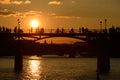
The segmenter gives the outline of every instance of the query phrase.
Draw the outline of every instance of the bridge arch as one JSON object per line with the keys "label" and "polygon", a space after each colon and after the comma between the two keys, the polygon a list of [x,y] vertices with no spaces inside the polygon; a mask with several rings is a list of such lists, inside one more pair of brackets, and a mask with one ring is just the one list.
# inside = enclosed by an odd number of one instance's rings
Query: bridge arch
{"label": "bridge arch", "polygon": [[83,42],[84,42],[88,41],[84,38],[80,37],[76,37],[72,36],[74,37],[68,36],[45,36],[47,37],[36,38],[36,40],[34,40],[35,42],[40,40],[52,38],[69,38],[73,39],[80,40]]}

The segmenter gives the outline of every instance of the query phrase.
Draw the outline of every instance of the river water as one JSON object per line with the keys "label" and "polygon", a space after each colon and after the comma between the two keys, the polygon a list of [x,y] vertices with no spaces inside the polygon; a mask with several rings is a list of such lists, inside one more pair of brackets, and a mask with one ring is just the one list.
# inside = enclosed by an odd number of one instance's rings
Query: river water
{"label": "river water", "polygon": [[[1,57],[0,60],[0,80],[96,80],[96,75],[97,77],[96,71],[97,67],[96,62],[97,64],[97,59],[95,58],[70,58],[66,57],[50,56],[39,57],[35,56],[24,56],[23,63],[23,70],[19,73],[15,72],[14,69],[14,57]],[[103,74],[99,75],[100,79],[101,80],[120,80],[120,58],[112,58],[110,59],[111,63],[111,69],[109,73],[110,74]]]}

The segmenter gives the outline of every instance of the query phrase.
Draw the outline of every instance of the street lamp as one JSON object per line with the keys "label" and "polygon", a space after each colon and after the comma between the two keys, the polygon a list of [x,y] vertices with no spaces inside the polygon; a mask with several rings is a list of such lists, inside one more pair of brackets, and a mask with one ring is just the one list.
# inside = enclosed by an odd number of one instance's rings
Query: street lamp
{"label": "street lamp", "polygon": [[100,32],[102,32],[102,21],[100,21]]}

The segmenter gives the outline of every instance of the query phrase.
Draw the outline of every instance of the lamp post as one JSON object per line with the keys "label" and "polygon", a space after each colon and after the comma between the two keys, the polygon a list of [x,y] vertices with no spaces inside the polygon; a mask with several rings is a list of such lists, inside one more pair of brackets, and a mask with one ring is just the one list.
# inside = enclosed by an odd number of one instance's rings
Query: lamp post
{"label": "lamp post", "polygon": [[15,63],[14,67],[15,71],[21,71],[23,67],[23,57],[21,53],[21,45],[20,36],[21,38],[20,33],[20,21],[21,20],[17,19],[18,25],[18,33],[17,31],[18,35],[17,33],[18,40],[16,44],[15,57]]}
{"label": "lamp post", "polygon": [[107,19],[105,19],[105,31],[107,28]]}
{"label": "lamp post", "polygon": [[100,21],[100,32],[102,32],[102,21]]}
{"label": "lamp post", "polygon": [[18,25],[18,40],[20,40],[20,21],[21,20],[17,19]]}

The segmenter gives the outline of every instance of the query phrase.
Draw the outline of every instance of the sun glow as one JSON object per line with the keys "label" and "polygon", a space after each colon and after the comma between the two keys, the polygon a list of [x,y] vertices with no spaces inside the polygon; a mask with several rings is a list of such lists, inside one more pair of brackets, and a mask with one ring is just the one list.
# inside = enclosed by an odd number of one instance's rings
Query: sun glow
{"label": "sun glow", "polygon": [[30,22],[30,26],[33,28],[37,28],[40,24],[41,23],[37,20],[35,19]]}

